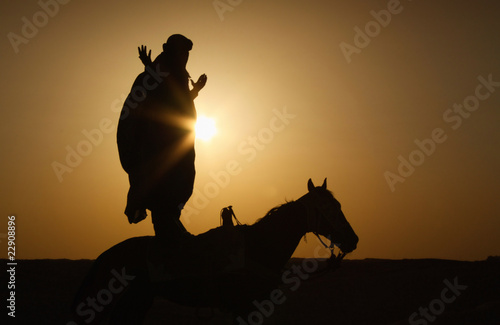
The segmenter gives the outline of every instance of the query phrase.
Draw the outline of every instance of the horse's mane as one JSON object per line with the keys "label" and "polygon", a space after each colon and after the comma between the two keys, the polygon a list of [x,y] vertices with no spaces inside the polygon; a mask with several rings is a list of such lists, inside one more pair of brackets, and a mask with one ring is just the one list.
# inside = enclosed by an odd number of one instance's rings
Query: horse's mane
{"label": "horse's mane", "polygon": [[[292,201],[287,201],[284,203],[273,208],[266,213],[266,215],[256,220],[254,224],[251,225],[255,225],[263,223],[267,220],[273,219],[272,218],[272,217],[278,214],[285,213],[290,213],[290,208],[294,207],[294,203],[298,202],[295,200],[290,200]],[[326,189],[322,189],[320,190],[324,191],[332,196],[332,198],[336,200],[332,191]]]}
{"label": "horse's mane", "polygon": [[255,225],[263,223],[267,220],[269,220],[273,217],[278,214],[285,213],[287,213],[296,201],[292,200],[293,201],[288,201],[283,204],[277,206],[268,211],[265,216],[262,217],[256,220],[256,222],[252,225]]}

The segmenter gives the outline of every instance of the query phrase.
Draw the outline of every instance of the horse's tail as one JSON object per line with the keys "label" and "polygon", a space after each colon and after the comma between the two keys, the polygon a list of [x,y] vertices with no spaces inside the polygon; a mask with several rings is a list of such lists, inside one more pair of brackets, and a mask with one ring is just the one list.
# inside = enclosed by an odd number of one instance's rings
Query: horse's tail
{"label": "horse's tail", "polygon": [[137,287],[147,286],[147,267],[142,257],[146,255],[147,245],[144,245],[146,237],[138,237],[129,239],[114,246],[103,253],[95,260],[88,273],[82,282],[73,300],[71,307],[71,313],[76,324],[100,324],[109,318],[115,311],[125,295],[130,296],[132,291],[137,291]]}

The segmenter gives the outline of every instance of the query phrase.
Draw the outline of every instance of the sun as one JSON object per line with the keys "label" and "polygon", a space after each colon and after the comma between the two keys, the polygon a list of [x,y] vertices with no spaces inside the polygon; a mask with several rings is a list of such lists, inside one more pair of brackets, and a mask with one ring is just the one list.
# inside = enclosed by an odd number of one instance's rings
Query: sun
{"label": "sun", "polygon": [[217,132],[214,119],[201,115],[197,117],[197,120],[195,126],[195,128],[196,138],[200,139],[204,141],[209,141],[216,133]]}

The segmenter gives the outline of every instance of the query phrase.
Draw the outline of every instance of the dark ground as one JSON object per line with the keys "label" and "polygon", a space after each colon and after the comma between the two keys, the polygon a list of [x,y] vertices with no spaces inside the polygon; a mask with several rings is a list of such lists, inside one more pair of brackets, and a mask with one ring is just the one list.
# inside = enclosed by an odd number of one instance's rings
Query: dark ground
{"label": "dark ground", "polygon": [[[259,316],[266,320],[264,324],[308,325],[321,324],[455,324],[500,324],[500,257],[491,257],[485,261],[471,262],[431,259],[409,260],[388,260],[372,259],[343,261],[341,268],[335,271],[303,280],[299,278],[299,274],[288,274],[288,288],[283,287],[282,304],[275,304],[254,313],[253,324],[260,324]],[[71,299],[93,261],[87,260],[19,260],[16,271],[16,316],[14,324],[67,324],[70,319],[69,308]],[[147,318],[146,324],[228,324],[228,318],[223,312],[206,309],[197,310],[173,304],[161,299],[157,299]],[[294,259],[293,263],[301,267],[302,277],[306,277],[314,264],[306,263],[301,259]],[[2,272],[2,301],[6,302],[6,272]],[[213,315],[209,320],[201,320],[196,314],[203,317]],[[4,306],[3,320],[7,312]],[[6,259],[1,264],[6,265]]]}

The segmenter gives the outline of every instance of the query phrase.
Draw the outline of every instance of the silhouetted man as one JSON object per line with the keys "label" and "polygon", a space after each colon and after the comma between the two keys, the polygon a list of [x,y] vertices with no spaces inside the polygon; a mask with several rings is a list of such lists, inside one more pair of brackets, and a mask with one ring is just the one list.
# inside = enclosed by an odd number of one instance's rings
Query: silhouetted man
{"label": "silhouetted man", "polygon": [[121,164],[129,176],[130,187],[127,198],[126,214],[130,223],[136,223],[146,218],[146,208],[151,211],[156,236],[175,240],[188,233],[179,220],[182,208],[192,194],[195,175],[194,125],[196,118],[196,112],[193,101],[208,79],[203,74],[196,83],[192,82],[193,90],[189,89],[189,74],[186,69],[189,53],[192,48],[192,42],[184,36],[176,34],[171,36],[163,46],[163,52],[151,63],[150,52],[147,56],[145,46],[139,49],[140,57],[147,69],[137,77],[122,109],[117,132],[117,140]]}

